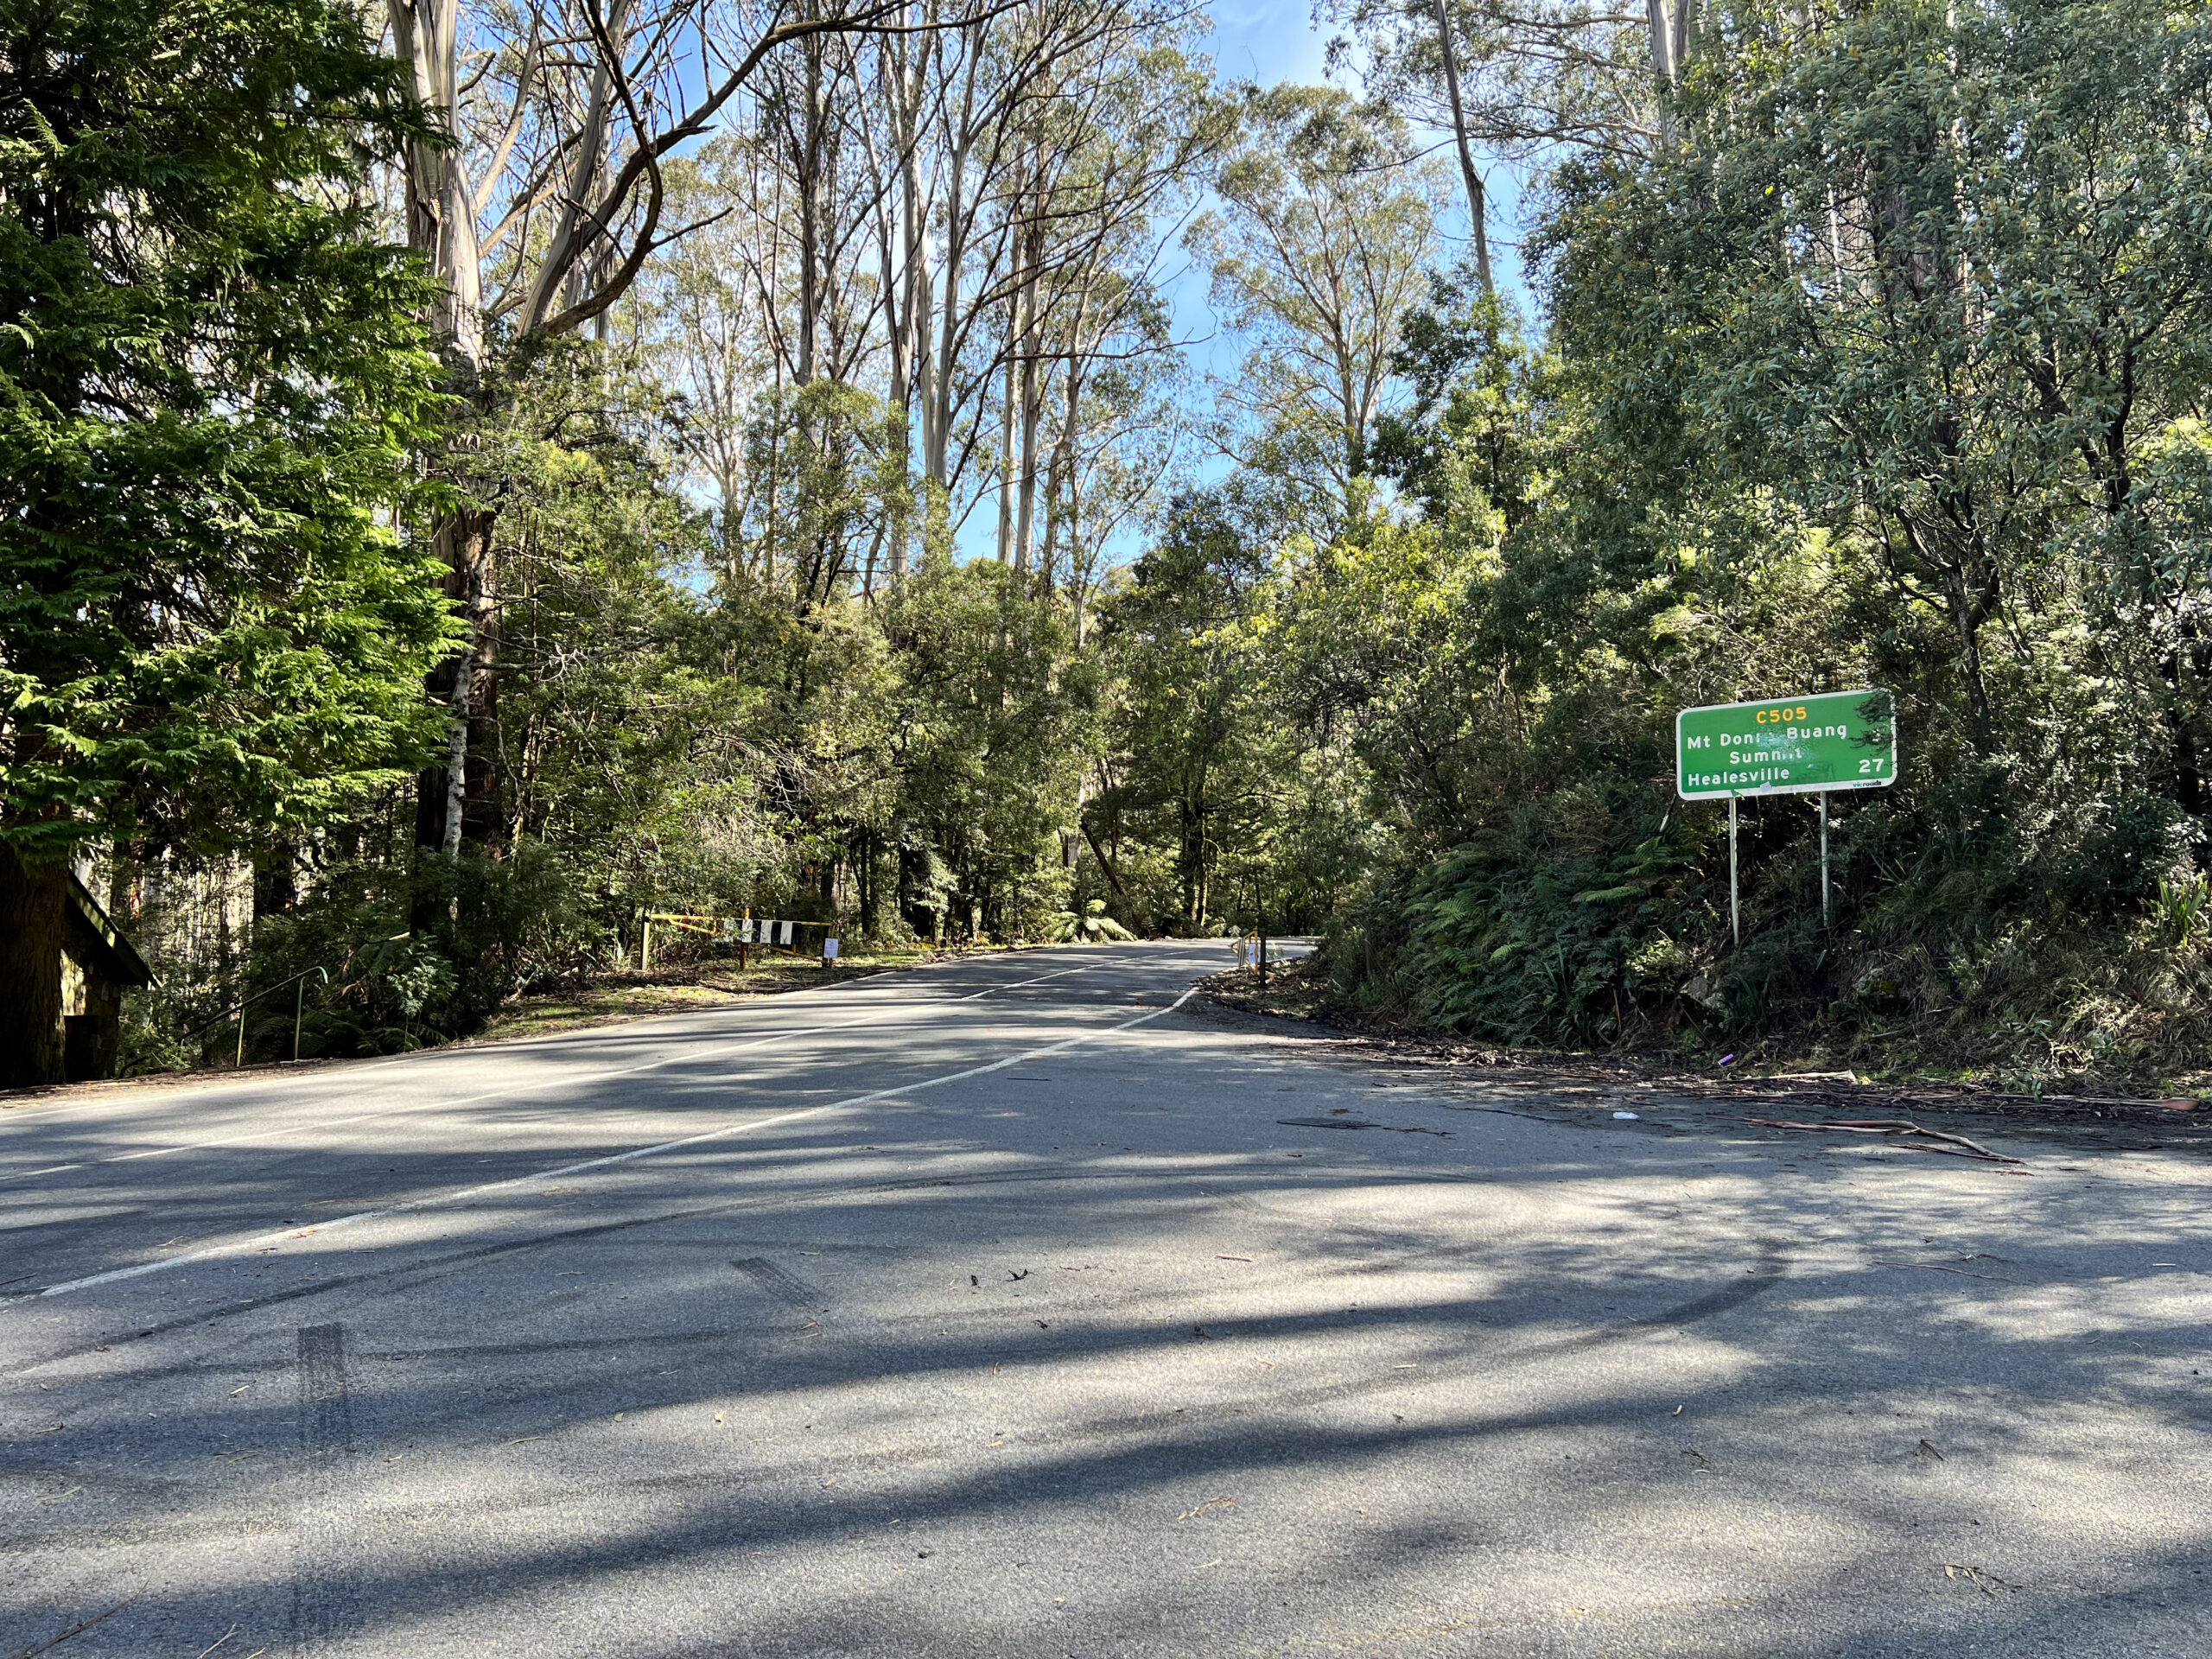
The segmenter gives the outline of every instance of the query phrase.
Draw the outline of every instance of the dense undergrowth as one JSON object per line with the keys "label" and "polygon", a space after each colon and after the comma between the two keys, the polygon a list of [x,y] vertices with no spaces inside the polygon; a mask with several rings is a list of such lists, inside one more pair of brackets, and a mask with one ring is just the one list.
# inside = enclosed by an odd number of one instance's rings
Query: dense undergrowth
{"label": "dense undergrowth", "polygon": [[1774,799],[1745,810],[1740,830],[1742,942],[1730,937],[1726,822],[1712,810],[1630,797],[1604,815],[1580,798],[1571,836],[1538,806],[1378,888],[1329,938],[1325,955],[1335,1007],[1346,1016],[1453,1032],[1506,1046],[1659,1052],[1707,1063],[1722,1056],[1849,1067],[1867,1073],[1964,1073],[2030,1096],[2094,1079],[2167,1092],[2207,1077],[2212,1048],[2212,936],[2206,883],[2158,832],[2163,813],[2107,842],[2107,867],[2088,858],[2037,876],[1989,859],[1947,859],[1942,839],[1923,835],[1903,804],[1856,802],[1832,824],[1830,917],[1821,916],[1819,846],[1810,802]]}

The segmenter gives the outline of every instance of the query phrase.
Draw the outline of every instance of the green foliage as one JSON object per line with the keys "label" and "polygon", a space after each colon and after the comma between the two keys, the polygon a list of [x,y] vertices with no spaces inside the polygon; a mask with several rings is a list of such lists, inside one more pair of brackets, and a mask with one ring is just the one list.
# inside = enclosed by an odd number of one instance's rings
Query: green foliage
{"label": "green foliage", "polygon": [[999,931],[1017,937],[1039,935],[1067,902],[1062,836],[1073,819],[1087,757],[1096,753],[1101,673],[1096,661],[1074,656],[1065,609],[1032,595],[1023,577],[1005,567],[980,562],[963,566],[931,554],[881,612],[894,657],[888,758],[897,791],[887,817],[910,853],[901,868],[910,919],[919,931],[925,922],[912,850],[924,842],[954,875],[958,890]]}
{"label": "green foliage", "polygon": [[1449,192],[1439,162],[1414,159],[1409,130],[1395,112],[1333,88],[1286,86],[1246,94],[1243,143],[1223,166],[1216,188],[1225,207],[1195,219],[1185,239],[1212,266],[1214,303],[1249,346],[1236,377],[1221,388],[1224,417],[1215,435],[1224,448],[1270,479],[1295,524],[1325,535],[1355,512],[1354,481],[1367,472],[1374,423],[1386,411],[1400,317],[1428,285],[1427,264],[1437,245],[1437,215]]}
{"label": "green foliage", "polygon": [[1059,912],[1053,919],[1048,936],[1052,941],[1061,943],[1094,943],[1129,940],[1136,937],[1107,913],[1107,904],[1103,899],[1093,899],[1085,905],[1081,913],[1071,910]]}
{"label": "green foliage", "polygon": [[321,819],[411,760],[431,734],[419,677],[448,637],[442,603],[378,516],[410,495],[410,446],[424,440],[433,413],[434,367],[412,313],[428,299],[422,276],[401,252],[372,239],[367,207],[346,204],[365,146],[387,148],[409,129],[397,82],[353,9],[308,0],[233,0],[182,8],[161,0],[79,3],[16,10],[7,21],[0,139],[0,832],[22,849],[56,855],[105,830],[212,842],[246,824]]}
{"label": "green foliage", "polygon": [[[1397,1014],[1520,1042],[1743,1044],[1774,1032],[1882,1063],[1897,1042],[2037,1077],[2064,1065],[2167,1066],[2203,1052],[2199,861],[2205,839],[2202,403],[2212,357],[2212,296],[2202,287],[2212,36],[2194,13],[2004,0],[1973,9],[1891,3],[1821,20],[1754,10],[1714,19],[1676,115],[1681,142],[1640,162],[1613,159],[1563,168],[1539,239],[1554,326],[1541,373],[1516,367],[1498,313],[1449,284],[1407,322],[1400,362],[1416,394],[1376,452],[1421,506],[1421,522],[1347,536],[1310,558],[1290,628],[1308,715],[1351,722],[1357,762],[1395,837],[1368,897],[1344,917],[1333,961],[1344,995]],[[1670,716],[1691,703],[1873,683],[1900,692],[1904,779],[1835,824],[1833,921],[1821,925],[1815,817],[1804,801],[1745,809],[1744,944],[1732,942],[1715,809],[1672,800]],[[1495,545],[1459,528],[1501,509]]]}
{"label": "green foliage", "polygon": [[1279,836],[1295,752],[1291,734],[1266,715],[1273,571],[1262,531],[1262,496],[1234,486],[1183,495],[1172,505],[1160,544],[1141,558],[1101,610],[1101,643],[1116,671],[1119,691],[1109,741],[1116,764],[1084,814],[1094,840],[1116,842],[1128,835],[1160,846],[1173,891],[1147,896],[1144,919],[1171,920],[1179,932],[1216,933],[1224,908],[1253,914],[1265,900],[1267,852]]}
{"label": "green foliage", "polygon": [[[1544,178],[1535,257],[1543,330],[1466,269],[1434,270],[1451,181],[1389,108],[1324,87],[1246,92],[1211,212],[1189,231],[1245,355],[1208,429],[1226,475],[1162,478],[1177,440],[1159,296],[1122,269],[1090,270],[1074,303],[1034,271],[1003,296],[1008,352],[1028,324],[1051,385],[1020,451],[1042,486],[1035,571],[953,555],[1001,410],[1002,344],[967,321],[953,356],[880,376],[845,336],[867,285],[830,296],[823,372],[747,378],[777,330],[749,313],[760,228],[728,225],[671,270],[658,321],[499,361],[440,467],[496,519],[497,693],[474,747],[485,783],[461,855],[395,855],[396,796],[350,823],[334,809],[414,752],[442,606],[379,524],[423,524],[402,460],[433,411],[408,309],[422,291],[340,200],[353,152],[403,125],[388,83],[334,13],[219,8],[203,105],[153,109],[149,69],[118,54],[167,13],[69,13],[119,114],[72,149],[10,105],[0,424],[18,496],[0,606],[10,835],[29,845],[137,823],[143,853],[191,834],[311,878],[180,986],[142,1046],[175,1058],[210,1014],[304,967],[331,966],[302,1039],[309,1052],[378,1052],[470,1029],[502,999],[631,958],[645,909],[814,918],[877,938],[1111,940],[1137,931],[1326,929],[1338,994],[1370,1012],[1517,1042],[1977,1064],[2031,1092],[2069,1068],[2153,1072],[2206,1059],[2211,639],[2212,21],[2131,0],[1879,0],[1870,7],[1713,13],[1650,139],[1620,126]],[[1731,929],[1725,810],[1675,798],[1671,724],[1683,706],[1873,684],[1898,695],[1901,780],[1839,804],[1824,918],[1819,818],[1808,798],[1745,803],[1738,831],[1743,937]],[[1058,212],[1106,213],[1116,168],[1197,167],[1226,140],[1185,60],[1169,54],[1172,86],[1058,156]],[[758,158],[727,147],[670,169],[679,196],[721,200]],[[1132,563],[1102,575],[1108,535],[1166,497]],[[235,42],[271,18],[290,29],[263,72]],[[248,1020],[259,1052],[287,1043],[281,995]],[[1588,95],[1642,80],[1610,47]]]}

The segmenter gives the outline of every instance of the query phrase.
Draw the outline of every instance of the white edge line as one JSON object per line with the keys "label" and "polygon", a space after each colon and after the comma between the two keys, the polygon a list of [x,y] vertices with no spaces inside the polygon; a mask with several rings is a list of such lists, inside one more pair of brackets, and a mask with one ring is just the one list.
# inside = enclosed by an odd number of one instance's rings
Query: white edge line
{"label": "white edge line", "polygon": [[[162,1147],[23,1172],[0,1172],[0,1186],[79,1168],[105,1167],[117,1163],[276,1141],[283,1137],[421,1112],[448,1109],[543,1089],[544,1084],[529,1082],[455,1098],[433,1099],[340,1118],[321,1118],[288,1128],[257,1129],[207,1141]],[[762,1046],[885,1022],[885,1015],[897,1010],[873,1010],[849,1020],[753,1036],[703,1050],[695,1050],[564,1081],[560,1087],[579,1088],[683,1063],[715,1059]],[[1075,967],[919,1007],[916,1011],[978,998],[1089,970],[1096,963],[1082,963]]]}
{"label": "white edge line", "polygon": [[461,1200],[615,1166],[714,1140],[906,1095],[996,1071],[1132,1029],[1179,1008],[1198,988],[1193,985],[1168,1005],[1125,1022],[963,1071],[765,1118],[727,1124],[699,1134],[556,1168],[319,1222],[306,1229],[290,1228],[162,1260],[91,1275],[48,1287],[38,1294],[48,1297],[154,1274],[350,1225],[378,1220]]}
{"label": "white edge line", "polygon": [[[269,1086],[283,1087],[307,1076],[308,1081],[347,1080],[396,1065],[474,1056],[499,1049],[527,1051],[575,1038],[599,1035],[615,1027],[745,1011],[753,1004],[741,1004],[671,1010],[568,1030],[474,1042],[467,1040],[382,1056],[339,1061],[330,1069],[311,1073],[257,1072],[252,1076],[187,1073],[164,1077],[157,1074],[141,1079],[145,1087],[117,1090],[108,1096],[16,1105],[0,1102],[0,1126],[46,1114],[138,1106],[146,1101],[171,1099],[182,1091],[219,1090],[258,1091]],[[855,991],[878,978],[902,982],[906,974],[945,964],[918,964],[913,969],[868,974],[855,981],[843,981],[772,995],[813,995],[823,991]],[[1087,970],[1100,964],[1090,962],[1026,980],[987,988],[976,993],[938,1000],[939,1007]]]}

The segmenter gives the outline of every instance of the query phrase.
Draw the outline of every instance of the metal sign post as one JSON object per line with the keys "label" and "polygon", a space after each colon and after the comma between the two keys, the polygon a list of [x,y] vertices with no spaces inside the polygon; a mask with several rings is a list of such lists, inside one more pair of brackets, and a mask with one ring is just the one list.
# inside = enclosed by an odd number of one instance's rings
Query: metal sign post
{"label": "metal sign post", "polygon": [[1740,920],[1738,898],[1738,805],[1736,798],[1732,794],[1729,798],[1730,897],[1731,906],[1732,938],[1734,944],[1740,944]]}
{"label": "metal sign post", "polygon": [[1897,779],[1895,699],[1887,690],[1867,690],[1686,709],[1677,715],[1677,793],[1684,801],[1726,798],[1730,804],[1731,936],[1740,944],[1737,804],[1740,797],[1813,792],[1821,795],[1822,919],[1829,916],[1828,794],[1834,791],[1889,787]]}
{"label": "metal sign post", "polygon": [[1821,891],[1822,919],[1824,926],[1829,919],[1829,893],[1830,888],[1828,821],[1828,791],[1822,791],[1820,795],[1820,822],[1821,866]]}

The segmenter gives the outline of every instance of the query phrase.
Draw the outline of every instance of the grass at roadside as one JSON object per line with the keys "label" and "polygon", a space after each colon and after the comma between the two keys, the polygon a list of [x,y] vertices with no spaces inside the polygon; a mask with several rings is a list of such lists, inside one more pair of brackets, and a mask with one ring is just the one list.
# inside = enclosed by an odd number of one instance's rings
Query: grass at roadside
{"label": "grass at roadside", "polygon": [[[968,957],[1001,954],[1001,948],[951,950],[925,948],[856,952],[827,969],[814,957],[772,957],[740,969],[735,956],[663,963],[644,974],[623,969],[594,976],[582,987],[516,999],[501,1008],[482,1029],[449,1043],[430,1044],[416,1052],[554,1034],[635,1020],[732,1006],[753,999],[815,988]],[[220,1064],[195,1069],[140,1073],[130,1077],[6,1091],[0,1095],[0,1111],[58,1097],[201,1082],[237,1072]],[[249,1060],[246,1074],[294,1070],[290,1065]],[[296,1069],[308,1071],[346,1061],[311,1058]]]}
{"label": "grass at roadside", "polygon": [[501,1008],[481,1031],[462,1040],[474,1044],[543,1035],[631,1020],[729,1006],[760,997],[824,986],[951,959],[961,953],[925,949],[854,953],[826,969],[814,957],[772,957],[741,969],[735,956],[670,963],[643,973],[626,969],[597,976],[582,988],[519,998]]}

